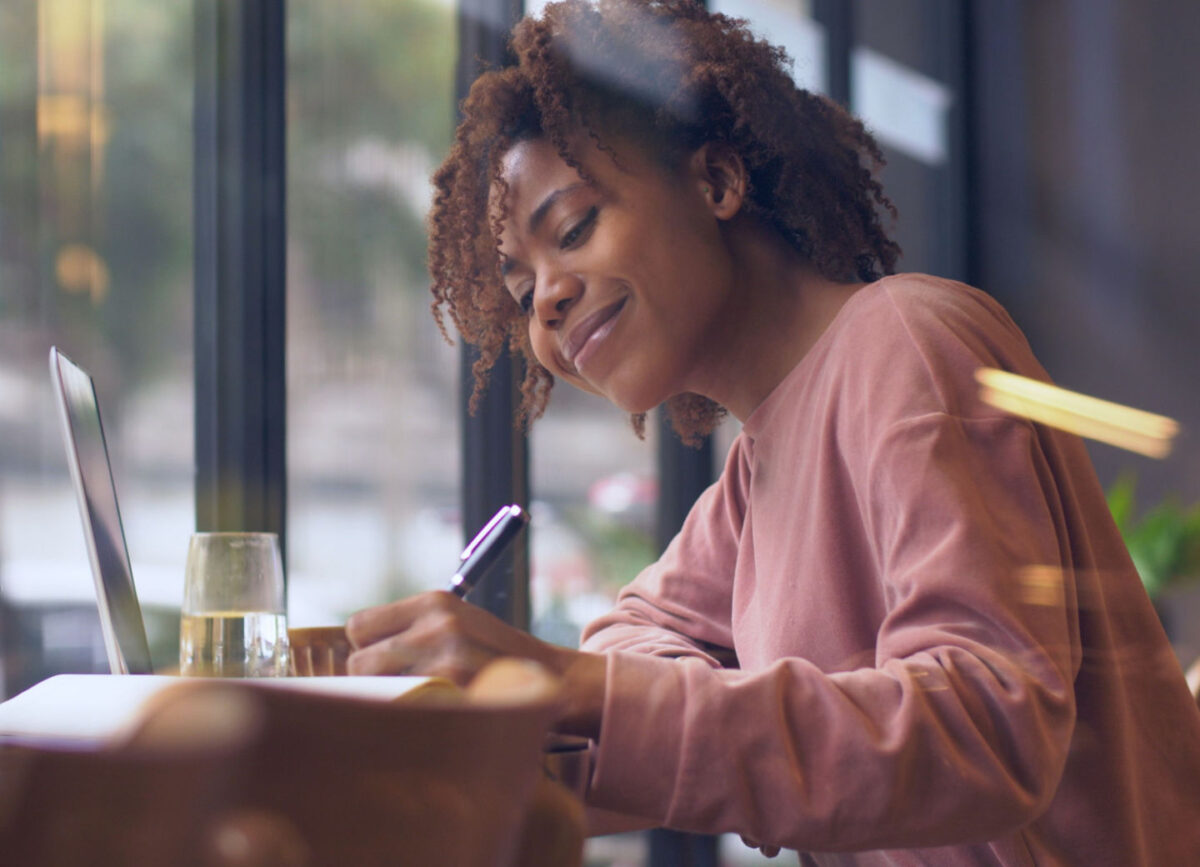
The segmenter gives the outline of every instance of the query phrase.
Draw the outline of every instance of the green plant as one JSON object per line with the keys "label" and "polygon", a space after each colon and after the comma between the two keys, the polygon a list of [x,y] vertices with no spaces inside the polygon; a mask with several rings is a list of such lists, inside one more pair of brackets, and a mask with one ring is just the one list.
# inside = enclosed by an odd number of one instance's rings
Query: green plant
{"label": "green plant", "polygon": [[1168,497],[1139,517],[1135,516],[1135,499],[1136,477],[1131,474],[1123,474],[1107,492],[1108,505],[1149,595],[1154,599],[1171,584],[1200,577],[1200,503],[1184,508],[1175,497]]}

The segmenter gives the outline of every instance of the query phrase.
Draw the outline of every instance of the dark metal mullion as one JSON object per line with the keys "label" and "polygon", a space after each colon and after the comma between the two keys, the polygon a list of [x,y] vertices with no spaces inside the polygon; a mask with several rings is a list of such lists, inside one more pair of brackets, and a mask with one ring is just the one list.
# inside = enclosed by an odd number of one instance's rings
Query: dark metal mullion
{"label": "dark metal mullion", "polygon": [[[462,489],[462,511],[464,539],[469,540],[501,506],[513,503],[528,505],[528,449],[526,436],[513,426],[514,412],[519,402],[518,365],[506,355],[492,369],[489,387],[474,416],[466,409],[473,386],[472,364],[477,355],[471,347],[464,346],[461,355]],[[530,626],[528,532],[520,534],[503,556],[471,593],[470,600],[504,620],[523,629]]]}
{"label": "dark metal mullion", "polygon": [[659,427],[657,457],[659,481],[659,491],[656,513],[656,539],[659,552],[663,551],[678,532],[696,499],[714,481],[714,453],[711,437],[705,437],[699,448],[684,445],[674,431],[664,410],[660,409],[657,414]]}
{"label": "dark metal mullion", "polygon": [[[714,479],[714,451],[711,437],[705,437],[699,449],[685,445],[674,432],[664,408],[656,413],[658,421],[658,448],[657,455],[659,490],[656,512],[656,540],[660,554],[678,532],[695,501]],[[648,854],[647,867],[717,867],[720,837],[690,834],[666,829],[655,829],[647,832]]]}
{"label": "dark metal mullion", "polygon": [[285,0],[196,0],[194,5],[196,74],[194,122],[195,372],[196,529],[278,532],[286,556],[285,203]]}
{"label": "dark metal mullion", "polygon": [[[512,503],[529,504],[527,437],[513,426],[514,413],[520,402],[519,384],[523,373],[520,362],[504,353],[492,370],[488,388],[475,415],[470,413],[467,406],[473,387],[472,365],[478,356],[472,347],[464,345],[460,355],[462,447],[461,495],[464,541],[468,540],[502,506]],[[506,41],[509,31],[522,12],[519,0],[462,0],[458,11],[459,49],[456,83],[456,99],[461,101],[483,65],[498,67],[508,62]],[[529,629],[529,533],[523,533],[471,594],[470,600],[520,628]]]}
{"label": "dark metal mullion", "polygon": [[854,40],[854,22],[855,0],[813,0],[812,17],[824,29],[825,35],[827,95],[842,106],[850,106],[852,87],[851,56]]}
{"label": "dark metal mullion", "polygon": [[967,4],[945,3],[934,5],[928,13],[932,32],[939,33],[941,65],[937,75],[950,91],[952,100],[947,117],[947,161],[938,174],[938,232],[945,245],[946,277],[970,282],[975,271],[970,244],[974,208],[971,207],[968,144],[968,121],[971,109],[970,56],[967,46],[970,13]]}
{"label": "dark metal mullion", "polygon": [[1025,41],[1029,35],[1023,26],[1025,13],[1019,4],[1003,4],[974,0],[963,10],[963,61],[964,82],[959,97],[963,103],[964,207],[967,212],[965,255],[968,282],[996,295],[1001,302],[1014,309],[1022,306],[1021,288],[1035,285],[1030,272],[1036,256],[1029,248],[1032,238],[1028,225],[1033,209],[1029,89]]}

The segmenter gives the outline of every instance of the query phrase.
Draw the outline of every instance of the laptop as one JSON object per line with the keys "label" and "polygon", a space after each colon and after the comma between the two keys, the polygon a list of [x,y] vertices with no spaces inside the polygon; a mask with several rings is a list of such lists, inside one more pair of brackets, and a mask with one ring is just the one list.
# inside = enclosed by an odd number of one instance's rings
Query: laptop
{"label": "laptop", "polygon": [[95,586],[107,658],[113,674],[153,674],[146,630],[134,584],[93,377],[52,346],[49,360],[67,457],[74,485]]}

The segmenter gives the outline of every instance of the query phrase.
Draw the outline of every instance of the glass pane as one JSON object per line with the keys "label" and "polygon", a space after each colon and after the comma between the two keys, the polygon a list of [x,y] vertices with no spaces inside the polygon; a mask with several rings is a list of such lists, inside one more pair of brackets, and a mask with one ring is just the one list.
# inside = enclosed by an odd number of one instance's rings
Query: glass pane
{"label": "glass pane", "polygon": [[458,517],[457,349],[443,342],[430,314],[423,222],[431,199],[430,173],[448,149],[454,121],[455,10],[448,4],[423,0],[355,0],[334,4],[317,0],[293,0],[288,5],[288,320],[289,612],[293,625],[339,624],[352,611],[426,588],[444,586],[463,542]]}
{"label": "glass pane", "polygon": [[192,25],[189,5],[142,0],[6,0],[0,8],[0,627],[4,692],[8,694],[56,672],[107,670],[88,561],[50,386],[47,351],[54,344],[93,374],[99,393],[127,542],[157,666],[168,669],[178,663],[178,610],[187,540],[193,524],[191,276],[191,205]]}

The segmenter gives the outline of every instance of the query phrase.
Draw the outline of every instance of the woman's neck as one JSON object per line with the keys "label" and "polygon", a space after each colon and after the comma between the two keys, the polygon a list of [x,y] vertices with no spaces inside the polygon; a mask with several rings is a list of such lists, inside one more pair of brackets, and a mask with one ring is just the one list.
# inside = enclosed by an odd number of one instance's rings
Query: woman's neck
{"label": "woman's neck", "polygon": [[694,389],[724,405],[739,421],[744,421],[805,356],[828,327],[848,298],[864,284],[843,283],[825,278],[774,233],[735,220],[739,225],[730,226],[727,239],[736,261],[739,278],[731,296],[728,312],[713,337],[714,352],[702,378],[702,388]]}

